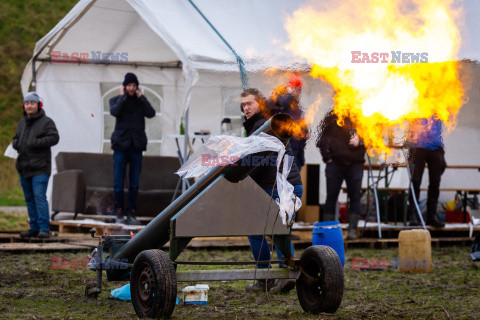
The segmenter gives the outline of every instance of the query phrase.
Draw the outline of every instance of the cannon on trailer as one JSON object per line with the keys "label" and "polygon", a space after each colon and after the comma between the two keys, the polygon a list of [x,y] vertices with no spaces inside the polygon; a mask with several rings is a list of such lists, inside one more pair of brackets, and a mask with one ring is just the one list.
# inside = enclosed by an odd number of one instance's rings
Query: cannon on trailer
{"label": "cannon on trailer", "polygon": [[[282,223],[278,216],[279,206],[247,175],[256,167],[235,165],[214,167],[157,216],[131,240],[128,236],[104,236],[100,238],[100,245],[95,249],[94,260],[88,265],[97,272],[97,282],[88,284],[85,290],[86,297],[96,297],[102,291],[102,274],[105,269],[108,281],[124,281],[129,279],[133,306],[138,316],[154,318],[171,316],[175,308],[177,291],[177,282],[273,279],[295,279],[299,301],[304,311],[312,313],[326,312],[332,313],[337,310],[342,300],[344,287],[343,270],[339,257],[332,248],[324,246],[312,246],[306,249],[299,259],[295,259],[290,253],[291,229]],[[178,271],[176,267],[181,264],[203,264],[234,265],[239,263],[226,261],[222,262],[194,262],[177,260],[180,254],[194,237],[266,235],[272,236],[273,241],[283,254],[284,261],[252,261],[248,263],[253,265],[257,264],[284,263],[286,268]],[[294,121],[286,114],[276,114],[253,134],[273,132],[282,142],[287,143],[292,134],[284,129],[294,127]],[[170,245],[168,254],[160,249],[169,241]],[[255,155],[267,156],[273,152],[262,152]]]}

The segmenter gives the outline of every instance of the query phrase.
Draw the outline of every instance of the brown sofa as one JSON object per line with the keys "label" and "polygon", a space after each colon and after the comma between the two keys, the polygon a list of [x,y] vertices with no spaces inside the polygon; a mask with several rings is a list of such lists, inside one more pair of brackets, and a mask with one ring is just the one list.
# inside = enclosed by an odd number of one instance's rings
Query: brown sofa
{"label": "brown sofa", "polygon": [[[52,221],[58,212],[70,212],[75,213],[74,219],[78,213],[87,214],[108,214],[113,206],[113,154],[76,153],[60,152],[56,158],[57,172],[53,177],[52,208],[54,212]],[[143,156],[142,169],[140,177],[136,216],[154,217],[171,203],[178,180],[178,176],[173,173],[180,167],[178,158],[174,157],[150,156]],[[124,192],[127,200],[128,186],[128,172]]]}

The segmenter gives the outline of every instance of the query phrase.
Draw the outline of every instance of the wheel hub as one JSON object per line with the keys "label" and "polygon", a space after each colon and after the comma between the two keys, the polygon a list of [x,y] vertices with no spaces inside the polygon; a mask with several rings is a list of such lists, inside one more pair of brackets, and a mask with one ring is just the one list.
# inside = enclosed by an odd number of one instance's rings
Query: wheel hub
{"label": "wheel hub", "polygon": [[140,299],[145,306],[151,306],[153,303],[153,295],[155,287],[155,280],[153,272],[149,265],[145,265],[140,273],[139,278],[137,291]]}

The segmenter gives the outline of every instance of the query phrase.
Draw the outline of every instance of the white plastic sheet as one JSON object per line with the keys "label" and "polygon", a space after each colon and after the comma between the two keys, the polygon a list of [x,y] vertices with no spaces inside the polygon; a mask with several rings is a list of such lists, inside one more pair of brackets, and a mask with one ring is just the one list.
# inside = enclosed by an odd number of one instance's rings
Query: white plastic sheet
{"label": "white plastic sheet", "polygon": [[284,163],[282,173],[277,170],[277,188],[279,197],[276,201],[280,208],[279,214],[281,218],[284,225],[289,225],[293,224],[293,215],[301,206],[301,201],[294,193],[294,186],[288,182],[287,178],[293,164],[294,158],[293,156],[285,155],[284,159]]}
{"label": "white plastic sheet", "polygon": [[213,136],[194,153],[189,159],[176,173],[185,178],[190,178],[199,177],[207,173],[213,166],[226,166],[237,161],[242,158],[248,155],[264,151],[271,151],[278,152],[277,163],[278,168],[285,151],[285,147],[279,139],[273,136],[261,132],[259,135],[247,137],[247,138],[223,135]]}
{"label": "white plastic sheet", "polygon": [[199,177],[205,174],[214,166],[226,166],[235,162],[248,155],[264,151],[273,151],[278,153],[276,162],[277,170],[277,188],[279,197],[276,201],[280,208],[279,214],[284,225],[290,225],[293,215],[301,206],[301,200],[293,194],[294,188],[287,180],[288,175],[291,169],[293,162],[293,157],[286,154],[282,173],[278,172],[285,153],[285,148],[282,142],[278,138],[264,133],[258,135],[245,138],[223,135],[213,136],[188,159],[176,173],[185,178],[190,178]]}

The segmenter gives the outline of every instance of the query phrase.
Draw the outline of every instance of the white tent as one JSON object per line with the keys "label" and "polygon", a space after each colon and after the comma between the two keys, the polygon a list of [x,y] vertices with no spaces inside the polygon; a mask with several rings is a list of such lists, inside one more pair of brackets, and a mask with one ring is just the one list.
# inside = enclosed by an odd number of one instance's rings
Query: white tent
{"label": "white tent", "polygon": [[[108,92],[113,88],[118,89],[125,73],[131,71],[135,72],[146,90],[156,94],[158,116],[154,125],[149,125],[150,153],[169,155],[176,155],[173,141],[166,138],[169,133],[178,133],[180,119],[185,107],[190,106],[190,132],[206,129],[215,134],[219,133],[221,120],[225,116],[239,117],[239,103],[235,104],[235,110],[229,110],[228,99],[238,94],[241,87],[237,59],[233,53],[188,1],[147,1],[85,0],[79,2],[61,22],[37,43],[33,58],[26,68],[22,81],[22,88],[25,93],[32,81],[36,82],[38,92],[44,99],[47,113],[53,117],[60,131],[61,140],[56,149],[64,151],[78,151],[99,152],[106,151],[112,123],[108,111],[107,99],[119,91]],[[252,86],[268,87],[262,78],[251,72],[272,67],[284,68],[305,65],[303,60],[293,58],[282,46],[286,37],[281,18],[282,10],[299,5],[288,1],[269,2],[201,1],[199,7],[245,60]],[[68,63],[55,63],[55,56],[88,55],[88,61],[95,60],[95,54],[113,53],[128,56],[122,61],[114,64]],[[36,69],[36,79],[32,79],[32,68]]]}
{"label": "white tent", "polygon": [[[221,119],[228,116],[240,127],[239,95],[241,88],[238,60],[232,49],[243,59],[251,87],[259,87],[267,96],[272,88],[287,79],[283,73],[264,72],[271,68],[286,70],[308,70],[306,60],[294,56],[284,48],[289,39],[284,27],[285,18],[306,1],[276,0],[217,0],[94,0],[82,0],[36,45],[33,57],[25,69],[21,83],[24,94],[32,83],[43,98],[47,114],[54,119],[60,134],[60,143],[53,148],[54,157],[59,151],[110,152],[109,140],[114,123],[108,109],[108,99],[117,94],[125,72],[134,72],[157,111],[157,117],[147,122],[149,142],[147,154],[176,155],[175,141],[167,135],[178,133],[181,118],[187,107],[189,111],[189,134],[201,130],[210,130],[212,134],[219,134]],[[464,147],[464,142],[475,143],[480,137],[477,94],[463,109],[457,129],[445,139],[447,148],[455,151],[447,154],[447,162],[459,164],[478,164],[479,154],[478,148]],[[319,108],[318,119],[332,105],[330,85],[307,77],[302,96],[303,105],[313,104],[320,93],[324,98]],[[479,4],[474,1],[465,1],[467,17],[465,35],[474,35],[480,31],[477,16]],[[461,58],[479,59],[480,55],[480,42],[477,37],[473,37],[460,51]],[[309,141],[306,154],[307,163],[322,163],[313,141]],[[65,63],[51,60],[60,54],[72,57],[88,57],[88,63],[75,62]],[[99,55],[113,53],[104,57],[109,61],[98,61]],[[213,25],[231,48],[214,32]],[[405,176],[396,183],[405,185]],[[210,21],[210,26],[200,12]]]}

